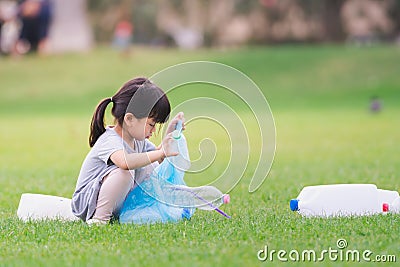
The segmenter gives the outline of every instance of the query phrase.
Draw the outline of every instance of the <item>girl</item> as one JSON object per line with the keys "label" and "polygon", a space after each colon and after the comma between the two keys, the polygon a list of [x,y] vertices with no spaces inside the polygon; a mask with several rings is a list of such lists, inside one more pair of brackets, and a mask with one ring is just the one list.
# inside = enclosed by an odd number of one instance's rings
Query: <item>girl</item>
{"label": "girl", "polygon": [[[177,155],[177,152],[172,152],[170,144],[172,140],[171,134],[175,127],[178,120],[184,120],[183,113],[179,113],[171,122],[167,129],[167,134],[160,146],[156,148],[148,139],[155,130],[156,123],[166,123],[170,112],[170,104],[168,98],[162,90],[145,78],[135,78],[124,84],[114,96],[102,100],[97,106],[91,122],[89,142],[91,149],[83,163],[72,199],[72,210],[75,215],[90,224],[106,224],[113,217],[117,217],[120,209],[127,195],[134,185],[142,180],[147,178],[155,166],[151,163],[161,162],[165,157]],[[113,103],[112,114],[115,120],[115,126],[104,127],[104,113],[109,103]]]}

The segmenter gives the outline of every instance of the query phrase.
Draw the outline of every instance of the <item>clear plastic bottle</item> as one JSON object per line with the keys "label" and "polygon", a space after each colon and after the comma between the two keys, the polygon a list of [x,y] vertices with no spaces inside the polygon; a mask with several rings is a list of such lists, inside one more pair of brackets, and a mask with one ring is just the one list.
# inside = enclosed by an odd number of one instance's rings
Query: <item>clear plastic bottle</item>
{"label": "clear plastic bottle", "polygon": [[214,186],[210,186],[190,187],[182,185],[172,185],[168,187],[168,199],[171,204],[182,207],[196,208],[204,210],[214,210],[223,204],[227,204],[230,202],[230,198],[229,194],[224,194]]}
{"label": "clear plastic bottle", "polygon": [[177,169],[182,171],[186,171],[190,168],[191,164],[187,147],[187,144],[186,139],[182,132],[182,121],[178,121],[178,122],[176,126],[176,130],[174,130],[172,134],[173,140],[172,146],[173,146],[172,150],[180,153],[176,156],[171,156],[167,158],[174,166]]}

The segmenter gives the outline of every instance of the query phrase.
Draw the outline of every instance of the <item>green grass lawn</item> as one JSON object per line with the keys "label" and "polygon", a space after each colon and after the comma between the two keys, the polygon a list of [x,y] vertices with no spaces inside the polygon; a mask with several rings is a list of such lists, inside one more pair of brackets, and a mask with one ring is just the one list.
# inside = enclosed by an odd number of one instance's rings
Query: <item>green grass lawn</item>
{"label": "green grass lawn", "polygon": [[[366,217],[325,219],[315,218],[303,218],[289,210],[289,200],[297,196],[303,187],[309,185],[339,183],[373,183],[382,189],[399,190],[400,112],[400,47],[380,46],[367,48],[316,46],[290,47],[252,48],[231,51],[205,50],[198,51],[156,50],[136,47],[130,59],[123,59],[113,51],[101,47],[85,55],[72,54],[44,57],[27,57],[22,59],[0,58],[0,118],[2,127],[0,133],[0,266],[245,266],[283,265],[276,255],[273,261],[259,262],[257,252],[267,246],[269,250],[312,250],[337,249],[336,243],[341,237],[347,240],[349,250],[372,251],[372,260],[377,255],[395,255],[400,262],[400,215],[389,214]],[[248,193],[248,186],[257,163],[259,133],[252,122],[247,130],[251,142],[250,161],[241,180],[231,192],[231,204],[221,208],[233,217],[229,221],[215,212],[197,211],[191,220],[177,223],[148,225],[123,225],[115,224],[104,227],[88,227],[82,222],[67,223],[57,222],[23,223],[18,220],[16,212],[21,194],[26,192],[56,195],[71,198],[81,164],[88,150],[88,130],[92,113],[99,100],[112,95],[127,80],[135,76],[149,76],[171,65],[194,60],[210,60],[230,65],[250,77],[262,90],[273,112],[276,128],[276,151],[274,163],[266,180],[256,192]],[[201,174],[189,174],[186,179],[189,185],[207,184],[224,171],[229,160],[230,150],[226,133],[217,127],[193,123],[188,125],[186,133],[192,158],[199,158],[198,144],[205,137],[212,138],[218,151],[215,162]],[[170,99],[173,106],[194,97],[205,96],[232,103],[237,114],[243,118],[251,118],[249,112],[240,106],[240,101],[214,88],[197,86],[180,94],[171,92]],[[384,104],[380,114],[371,114],[367,108],[372,95],[378,95]],[[328,266],[348,265],[347,261],[331,260],[326,256],[322,264]],[[243,170],[235,165],[231,170],[232,179],[239,179]],[[236,153],[246,154],[247,147],[234,143]],[[228,123],[232,115],[215,109]],[[374,263],[362,261],[366,266]],[[182,110],[189,115],[192,110]],[[385,266],[395,266],[386,261]]]}

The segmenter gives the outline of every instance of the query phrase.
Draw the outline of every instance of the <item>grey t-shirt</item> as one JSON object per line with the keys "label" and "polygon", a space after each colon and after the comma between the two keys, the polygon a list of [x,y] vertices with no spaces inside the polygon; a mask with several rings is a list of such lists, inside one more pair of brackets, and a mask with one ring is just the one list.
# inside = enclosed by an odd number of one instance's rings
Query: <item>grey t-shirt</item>
{"label": "grey t-shirt", "polygon": [[101,135],[86,157],[82,165],[77,182],[75,191],[73,195],[71,204],[74,215],[85,221],[92,217],[96,208],[99,191],[104,177],[118,167],[111,162],[110,157],[116,151],[125,149],[125,153],[140,153],[150,151],[155,149],[155,145],[146,139],[142,141],[134,140],[134,150],[117,134],[113,128],[107,127],[105,132]]}

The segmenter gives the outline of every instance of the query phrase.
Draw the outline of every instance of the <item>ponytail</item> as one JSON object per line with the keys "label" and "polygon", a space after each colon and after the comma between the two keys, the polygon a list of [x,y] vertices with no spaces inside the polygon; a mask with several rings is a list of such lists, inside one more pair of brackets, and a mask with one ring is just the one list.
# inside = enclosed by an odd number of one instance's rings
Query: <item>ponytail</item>
{"label": "ponytail", "polygon": [[101,101],[96,108],[96,109],[92,118],[90,129],[89,144],[92,148],[100,136],[101,135],[105,132],[104,119],[105,111],[108,105],[113,100],[110,98],[108,98]]}
{"label": "ponytail", "polygon": [[162,90],[146,78],[139,77],[128,81],[119,90],[119,91],[110,98],[103,99],[97,106],[91,122],[90,130],[89,143],[90,147],[93,147],[97,140],[105,131],[104,118],[105,112],[109,103],[113,101],[113,107],[111,112],[116,122],[121,126],[123,126],[125,114],[129,112],[139,119],[146,117],[150,117],[154,119],[156,123],[163,123],[167,121],[171,109],[168,98]]}

